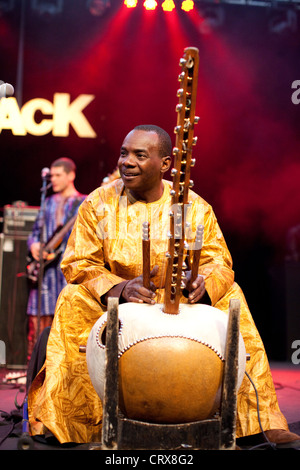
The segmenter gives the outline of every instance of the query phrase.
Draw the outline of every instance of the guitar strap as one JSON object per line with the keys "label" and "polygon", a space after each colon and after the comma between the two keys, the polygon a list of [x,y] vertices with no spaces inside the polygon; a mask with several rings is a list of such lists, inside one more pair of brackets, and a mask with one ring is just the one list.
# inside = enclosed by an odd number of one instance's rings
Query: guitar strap
{"label": "guitar strap", "polygon": [[71,219],[74,218],[75,214],[79,207],[82,201],[82,198],[77,196],[73,203],[67,219],[64,224],[60,227],[60,231],[64,229]]}
{"label": "guitar strap", "polygon": [[73,203],[68,217],[65,223],[64,222],[64,226],[68,223],[71,218],[75,215],[75,213],[79,207],[82,201],[82,198],[77,196]]}

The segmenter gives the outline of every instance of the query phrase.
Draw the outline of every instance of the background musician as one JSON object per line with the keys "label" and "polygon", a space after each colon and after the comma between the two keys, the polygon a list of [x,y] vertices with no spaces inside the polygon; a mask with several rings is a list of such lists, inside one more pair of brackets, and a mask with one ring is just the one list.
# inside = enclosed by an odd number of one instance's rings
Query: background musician
{"label": "background musician", "polygon": [[[39,263],[40,253],[40,244],[41,236],[45,244],[52,236],[58,228],[64,226],[68,219],[77,213],[78,208],[85,197],[76,190],[74,183],[76,175],[76,165],[70,158],[60,158],[53,162],[50,169],[50,176],[53,194],[46,198],[43,221],[41,211],[40,211],[34,224],[31,235],[28,238],[27,245],[34,261]],[[54,260],[44,269],[41,290],[41,308],[40,315],[38,316],[38,283],[36,282],[32,285],[30,290],[27,309],[28,321],[28,360],[30,359],[35,342],[36,342],[38,329],[40,334],[46,326],[50,326],[52,322],[57,298],[62,288],[66,285],[66,281],[61,271],[60,264],[63,252],[65,248],[71,229],[69,229],[62,242],[59,247],[58,253]],[[44,252],[43,256],[44,260],[48,254]],[[40,323],[38,328],[38,317]]]}

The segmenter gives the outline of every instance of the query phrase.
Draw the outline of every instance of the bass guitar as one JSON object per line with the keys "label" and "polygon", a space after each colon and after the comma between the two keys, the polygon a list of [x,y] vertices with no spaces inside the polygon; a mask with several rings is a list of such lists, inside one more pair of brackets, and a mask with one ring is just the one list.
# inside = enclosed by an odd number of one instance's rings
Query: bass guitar
{"label": "bass guitar", "polygon": [[[43,253],[47,255],[43,259],[43,267],[44,269],[56,260],[62,251],[62,242],[65,236],[73,226],[76,220],[77,214],[76,214],[67,221],[65,225],[60,225],[55,231],[50,238],[46,243],[43,249]],[[27,278],[31,280],[33,283],[37,283],[38,281],[40,266],[40,261],[33,259],[32,255],[30,254],[27,259],[28,261],[26,268],[27,274]]]}

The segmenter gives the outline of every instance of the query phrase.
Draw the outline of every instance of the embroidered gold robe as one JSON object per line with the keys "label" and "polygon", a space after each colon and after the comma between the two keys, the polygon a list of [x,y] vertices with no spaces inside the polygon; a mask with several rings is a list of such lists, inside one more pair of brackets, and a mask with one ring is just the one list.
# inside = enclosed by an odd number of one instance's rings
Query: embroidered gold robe
{"label": "embroidered gold robe", "polygon": [[[62,268],[68,284],[63,290],[57,302],[54,320],[48,342],[46,363],[31,386],[28,398],[30,428],[33,435],[43,433],[48,429],[56,436],[61,443],[70,442],[84,443],[101,440],[102,407],[89,378],[84,353],[79,352],[79,347],[86,344],[90,330],[96,321],[106,309],[100,298],[115,285],[125,280],[131,279],[142,274],[142,223],[148,219],[150,223],[151,255],[151,267],[158,265],[160,269],[153,281],[157,287],[156,302],[163,303],[166,260],[165,254],[168,248],[169,211],[171,206],[170,183],[164,180],[164,192],[160,200],[148,204],[133,200],[127,196],[122,180],[119,179],[97,189],[89,195],[79,209],[78,217],[69,240],[62,263]],[[264,430],[279,428],[287,430],[287,423],[279,408],[266,353],[241,289],[234,280],[231,256],[211,206],[190,190],[189,199],[190,203],[186,211],[187,233],[188,242],[192,243],[198,223],[204,224],[204,241],[198,273],[204,275],[206,288],[213,306],[227,313],[230,298],[238,298],[241,302],[240,330],[245,343],[246,351],[251,355],[246,368],[258,391],[261,421]],[[246,375],[238,392],[237,421],[237,438],[261,432],[257,417],[257,407],[255,391]],[[183,296],[180,302],[188,302]]]}

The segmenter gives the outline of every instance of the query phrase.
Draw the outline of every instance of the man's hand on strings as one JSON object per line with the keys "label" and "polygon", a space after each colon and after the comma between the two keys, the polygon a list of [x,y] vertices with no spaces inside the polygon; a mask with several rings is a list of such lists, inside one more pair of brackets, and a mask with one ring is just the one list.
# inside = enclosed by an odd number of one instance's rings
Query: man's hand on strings
{"label": "man's hand on strings", "polygon": [[[40,242],[35,242],[31,245],[30,249],[32,256],[36,261],[39,261],[40,259]],[[43,259],[46,259],[48,255],[49,254],[45,251],[43,251]]]}
{"label": "man's hand on strings", "polygon": [[188,293],[188,302],[192,304],[199,302],[204,295],[206,291],[204,279],[204,276],[200,275],[198,275],[196,279],[192,282],[191,281],[191,271],[187,271],[186,274],[186,284],[185,289]]}
{"label": "man's hand on strings", "polygon": [[[157,288],[154,283],[150,280],[150,290],[143,286],[143,276],[141,275],[127,282],[122,292],[122,296],[125,301],[128,302],[146,303],[155,304],[155,292]],[[158,270],[158,266],[155,266],[150,273],[150,279],[156,276]]]}

